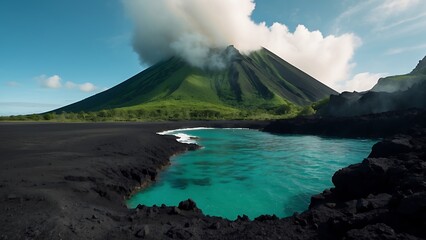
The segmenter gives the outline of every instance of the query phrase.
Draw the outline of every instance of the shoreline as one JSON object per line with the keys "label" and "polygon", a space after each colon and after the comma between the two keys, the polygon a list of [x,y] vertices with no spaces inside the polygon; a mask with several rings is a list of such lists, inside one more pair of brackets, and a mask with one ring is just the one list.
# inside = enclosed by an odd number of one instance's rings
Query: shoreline
{"label": "shoreline", "polygon": [[[0,239],[18,239],[32,237],[50,239],[59,234],[66,239],[64,232],[70,240],[78,233],[86,237],[100,238],[115,225],[114,215],[126,216],[129,212],[123,200],[143,185],[153,182],[159,171],[170,163],[170,157],[191,149],[191,145],[180,143],[172,136],[160,136],[155,133],[165,130],[198,126],[217,127],[230,127],[261,128],[269,122],[247,121],[223,121],[213,122],[193,121],[191,122],[143,123],[53,123],[0,123],[0,152],[2,156],[0,160],[0,202],[4,208],[0,208],[0,215],[6,216],[0,219]],[[87,227],[83,224],[74,223],[85,221],[93,215],[97,215],[95,223],[89,220],[89,225],[102,225]],[[83,211],[82,207],[86,208],[94,205],[90,211]],[[97,216],[102,209],[103,219]],[[81,233],[75,229],[75,225],[79,226]],[[40,204],[39,210],[32,208]],[[27,218],[32,222],[20,221]],[[69,224],[60,224],[63,220]],[[57,219],[49,222],[49,218]],[[41,218],[36,215],[46,215]]]}
{"label": "shoreline", "polygon": [[[171,136],[158,136],[156,132],[176,127],[183,128],[202,124],[217,127],[242,126],[246,128],[263,128],[269,122],[240,121],[206,122],[153,123],[135,123],[65,124],[0,124],[0,150],[2,157],[0,164],[0,202],[4,208],[0,208],[0,213],[3,217],[0,227],[0,239],[20,239],[24,238],[47,239],[61,238],[66,239],[84,238],[103,239],[136,239],[140,238],[153,239],[278,239],[315,239],[326,236],[330,239],[340,239],[341,233],[350,236],[349,231],[338,233],[325,217],[334,218],[340,216],[342,198],[334,189],[312,197],[310,209],[302,213],[282,219],[272,216],[260,216],[253,221],[244,216],[239,217],[234,222],[222,218],[205,216],[191,201],[182,202],[178,207],[165,206],[153,207],[139,206],[135,209],[129,209],[123,204],[124,198],[138,184],[154,180],[160,170],[158,166],[169,163],[171,155],[188,150],[186,144],[175,142],[176,138]],[[419,236],[416,232],[398,229],[393,235],[417,239],[412,234]],[[356,233],[369,232],[371,228],[392,229],[388,225],[379,226],[366,224]],[[363,214],[373,212],[385,208],[381,205],[370,209],[366,209]],[[354,218],[360,214],[355,211]]]}
{"label": "shoreline", "polygon": [[[198,146],[197,148],[189,151],[197,151],[205,147],[205,146],[200,145],[200,142],[197,142],[200,138],[198,134],[193,132],[199,130],[243,130],[260,132],[262,133],[262,131],[258,129],[240,128],[216,128],[196,127],[194,128],[173,129],[158,133],[156,134],[163,135],[176,136],[178,142],[191,145],[194,144]],[[155,204],[162,204],[158,201],[147,204],[146,202],[139,202],[133,200],[130,208],[128,209],[132,209],[136,208],[137,204],[146,205],[147,207],[151,207]],[[210,213],[209,215],[216,217],[220,217],[228,220],[233,221],[237,218],[238,214],[236,214],[231,217],[218,214]],[[322,191],[323,189],[332,187],[331,180],[329,184],[319,188],[315,191],[309,189],[312,194],[316,194]],[[258,217],[265,214],[273,214],[272,212],[266,213],[267,212],[258,211],[259,215],[251,215],[244,212],[239,214],[245,214],[249,215],[251,219]],[[284,214],[276,212],[274,213],[280,218],[292,217],[290,216],[295,212],[291,210],[291,213]],[[336,171],[341,169],[336,167],[335,169],[326,174],[321,174],[327,176],[325,179],[329,180]],[[306,195],[308,196],[303,200],[307,200],[306,204],[304,209],[299,209],[296,211],[304,211],[308,210],[310,193]],[[320,137],[318,138],[339,139],[353,139],[351,138],[333,137],[327,136],[329,137]],[[197,193],[193,193],[191,198],[197,201],[195,202],[201,204],[200,200],[196,197]],[[172,167],[173,163],[171,161],[166,167],[161,169],[160,171],[167,171],[167,167]],[[191,154],[186,151],[181,153],[175,154],[171,157],[171,159],[175,156],[179,156],[182,154]],[[378,139],[373,139],[376,141],[368,147],[368,151],[370,150],[374,143],[378,142]],[[147,188],[151,187],[153,183],[155,184],[158,179],[146,186]],[[173,203],[167,202],[173,206],[177,206],[179,201]],[[290,136],[299,135],[297,134],[290,134],[292,135],[282,134],[283,137]],[[367,157],[369,152],[365,152],[362,157]],[[362,141],[368,138],[356,139]],[[347,165],[342,163],[341,167],[345,167]],[[263,132],[265,134],[272,134],[274,133]],[[127,200],[128,200],[135,195],[131,195]],[[203,210],[208,210],[203,207],[200,208]],[[316,136],[314,135],[304,135],[307,136]],[[181,201],[184,199],[175,199]],[[143,189],[138,189],[143,191]],[[357,158],[358,160],[361,158]]]}
{"label": "shoreline", "polygon": [[[149,187],[154,183],[157,181],[157,176],[163,171],[167,168],[171,166],[171,162],[170,159],[178,155],[183,154],[184,154],[189,151],[194,151],[202,147],[195,143],[185,143],[181,142],[176,139],[177,142],[180,143],[187,145],[187,149],[179,152],[173,153],[173,154],[169,156],[168,161],[165,165],[159,166],[156,170],[156,175],[154,180],[150,179],[149,179],[140,186],[135,188],[131,193],[125,196],[124,195],[125,206],[129,209],[136,209],[134,208],[129,208],[126,203],[126,201],[130,199],[134,195],[138,193],[140,191]],[[155,133],[161,136],[175,136],[173,135],[162,135],[158,133]]]}

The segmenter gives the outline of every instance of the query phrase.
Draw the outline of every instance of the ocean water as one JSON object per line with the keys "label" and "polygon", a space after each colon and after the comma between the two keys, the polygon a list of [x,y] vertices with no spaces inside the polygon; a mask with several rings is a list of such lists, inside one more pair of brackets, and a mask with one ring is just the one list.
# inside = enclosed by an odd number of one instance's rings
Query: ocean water
{"label": "ocean water", "polygon": [[140,203],[148,206],[165,204],[170,205],[178,205],[180,201],[192,198],[206,215],[219,216],[233,220],[239,215],[245,214],[252,219],[263,214],[274,214],[280,217],[289,216],[296,212],[301,212],[308,208],[311,195],[319,193],[332,186],[331,178],[335,171],[351,164],[359,163],[370,153],[372,145],[378,141],[369,139],[353,139],[331,138],[303,135],[275,135],[254,130],[242,129],[186,129],[165,132],[162,134],[172,134],[178,136],[182,142],[195,142],[204,148],[176,156],[171,159],[171,165],[160,174],[157,182],[133,196],[127,203],[130,208],[134,208]]}

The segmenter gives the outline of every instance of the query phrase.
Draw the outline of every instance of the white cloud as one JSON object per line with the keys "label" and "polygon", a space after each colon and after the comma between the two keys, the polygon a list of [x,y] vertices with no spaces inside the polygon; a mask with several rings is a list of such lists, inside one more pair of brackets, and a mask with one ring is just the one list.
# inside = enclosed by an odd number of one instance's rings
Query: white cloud
{"label": "white cloud", "polygon": [[77,87],[77,84],[74,83],[70,81],[67,81],[65,85],[66,88],[69,89],[73,89]]}
{"label": "white cloud", "polygon": [[93,84],[88,82],[81,84],[77,84],[73,82],[69,81],[67,81],[65,85],[66,88],[69,89],[77,89],[84,92],[92,92],[98,89],[98,87]]}
{"label": "white cloud", "polygon": [[405,18],[401,20],[393,22],[383,26],[379,27],[378,30],[383,31],[390,29],[396,28],[401,26],[404,25],[411,24],[409,25],[413,26],[413,22],[415,24],[419,22],[419,20],[426,18],[426,12],[422,13],[423,14],[412,16],[408,16]]}
{"label": "white cloud", "polygon": [[408,32],[417,33],[415,32],[419,30],[423,30],[422,26],[426,21],[426,4],[422,4],[420,5],[421,1],[424,3],[424,0],[390,0],[386,0],[380,4],[376,7],[371,10],[368,17],[374,25],[373,30],[377,32],[387,32],[394,35],[401,35]]}
{"label": "white cloud", "polygon": [[159,61],[175,55],[180,56],[193,65],[200,67],[208,67],[214,63],[219,67],[221,62],[217,55],[212,54],[212,49],[233,45],[238,49],[246,53],[258,49],[263,46],[267,48],[292,64],[333,88],[337,86],[338,82],[349,77],[353,65],[351,61],[355,50],[361,43],[360,39],[351,33],[325,36],[319,31],[311,31],[301,24],[292,33],[285,24],[278,23],[268,26],[264,23],[255,23],[251,17],[256,5],[253,0],[149,0],[123,0],[127,10],[135,21],[135,31],[133,41],[134,48],[139,55],[142,61],[153,64]]}
{"label": "white cloud", "polygon": [[382,4],[379,5],[376,9],[377,13],[381,13],[383,15],[393,15],[407,10],[407,9],[415,7],[420,1],[418,0],[384,0]]}
{"label": "white cloud", "polygon": [[80,85],[79,84],[79,89],[84,92],[92,92],[96,90],[97,88],[94,84],[87,82],[88,83],[84,83]]}
{"label": "white cloud", "polygon": [[[342,25],[342,23],[348,20],[351,20],[354,16],[359,15],[359,14],[364,12],[365,13],[367,9],[371,8],[371,7],[375,1],[376,0],[369,0],[367,1],[359,1],[355,4],[351,6],[347,7],[347,9],[338,16],[335,21],[336,28],[339,29],[339,25]],[[358,19],[361,20],[363,19]]]}
{"label": "white cloud", "polygon": [[341,14],[338,18],[339,21],[345,18],[350,18],[354,17],[361,15],[366,15],[366,19],[369,21],[380,21],[386,18],[403,13],[416,8],[420,2],[419,0],[367,0],[365,1],[359,1],[354,5],[350,6],[346,11]]}
{"label": "white cloud", "polygon": [[[368,0],[364,1],[357,1],[356,4],[349,6],[346,11],[339,15],[336,19],[334,27],[338,33],[342,27],[344,30],[346,26],[362,26],[365,30],[369,29],[372,34],[381,34],[385,31],[392,33],[395,29],[400,30],[412,26],[414,21],[417,25],[415,28],[411,27],[410,31],[415,32],[422,29],[425,24],[418,24],[418,22],[426,22],[426,4],[424,4],[424,0]],[[405,33],[398,30],[398,34]]]}
{"label": "white cloud", "polygon": [[36,78],[38,80],[42,87],[48,88],[57,89],[62,87],[61,79],[60,76],[56,75],[51,76],[49,77],[45,75],[42,75]]}
{"label": "white cloud", "polygon": [[36,77],[36,78],[43,87],[55,89],[59,89],[64,87],[67,89],[77,89],[84,92],[92,92],[98,89],[98,87],[92,83],[88,82],[82,84],[78,84],[71,81],[67,81],[63,86],[62,81],[62,80],[60,76],[56,75],[50,76],[52,77],[47,77],[46,75],[42,75],[38,77]]}
{"label": "white cloud", "polygon": [[377,83],[380,78],[385,76],[387,74],[381,73],[375,73],[363,72],[365,73],[360,73],[355,75],[352,79],[347,81],[341,82],[341,85],[335,90],[342,91],[355,91],[360,92],[369,90]]}
{"label": "white cloud", "polygon": [[291,63],[329,86],[333,88],[337,87],[338,82],[348,78],[353,65],[351,61],[356,48],[361,45],[361,40],[353,34],[345,34],[338,36],[330,35],[324,37],[320,31],[309,31],[304,25],[299,25],[293,33],[289,32],[288,28],[284,25],[275,23],[271,28],[271,33],[272,37],[264,42],[265,47]]}

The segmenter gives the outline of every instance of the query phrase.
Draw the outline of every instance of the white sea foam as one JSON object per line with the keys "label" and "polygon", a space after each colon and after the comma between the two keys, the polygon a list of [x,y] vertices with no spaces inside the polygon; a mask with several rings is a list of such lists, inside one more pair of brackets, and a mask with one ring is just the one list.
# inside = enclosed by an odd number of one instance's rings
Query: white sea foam
{"label": "white sea foam", "polygon": [[170,130],[159,132],[156,134],[163,135],[172,135],[177,137],[177,141],[182,143],[189,144],[197,144],[196,138],[197,140],[198,138],[198,137],[190,135],[184,133],[180,133],[183,131],[202,130],[211,129],[215,129],[213,128],[202,127],[198,127],[196,128],[186,128]]}
{"label": "white sea foam", "polygon": [[220,128],[222,129],[231,130],[235,129],[236,130],[248,130],[251,128]]}
{"label": "white sea foam", "polygon": [[234,129],[238,130],[247,129],[249,128],[222,128],[202,127],[196,127],[194,128],[184,128],[180,129],[168,130],[161,132],[157,132],[157,134],[162,135],[172,135],[177,137],[177,141],[182,143],[189,144],[197,144],[197,142],[196,140],[198,137],[190,135],[183,133],[180,132],[185,131],[202,130],[217,129]]}
{"label": "white sea foam", "polygon": [[182,143],[189,144],[194,144],[198,143],[196,141],[197,137],[182,133],[178,133],[176,134],[172,134],[178,138],[177,141]]}
{"label": "white sea foam", "polygon": [[215,128],[203,127],[198,127],[194,128],[184,128],[180,129],[168,130],[162,132],[158,132],[157,134],[162,135],[175,135],[174,133],[176,132],[185,131],[200,130],[213,129]]}

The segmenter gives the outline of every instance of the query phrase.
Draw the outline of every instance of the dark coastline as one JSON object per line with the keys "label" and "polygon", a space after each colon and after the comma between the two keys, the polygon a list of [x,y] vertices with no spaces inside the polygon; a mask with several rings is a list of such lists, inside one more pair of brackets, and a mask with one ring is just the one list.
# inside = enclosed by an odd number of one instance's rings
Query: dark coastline
{"label": "dark coastline", "polygon": [[[205,216],[189,201],[178,207],[141,207],[129,211],[123,204],[124,198],[137,188],[154,180],[161,168],[168,165],[170,155],[196,149],[195,145],[180,144],[171,136],[158,136],[156,132],[172,129],[191,127],[240,127],[270,130],[286,128],[286,122],[273,123],[267,127],[268,122],[223,121],[219,122],[112,123],[51,124],[41,123],[0,123],[0,239],[189,239],[344,239],[381,239],[386,236],[390,239],[423,239],[426,234],[419,229],[425,229],[424,207],[423,203],[426,187],[420,183],[425,180],[425,134],[419,125],[416,130],[411,130],[412,122],[396,134],[403,132],[409,135],[398,135],[397,141],[385,140],[374,147],[369,160],[337,172],[333,178],[336,188],[312,197],[310,210],[292,217],[281,219],[271,216],[262,216],[252,222],[243,217],[233,221]],[[361,180],[367,178],[380,183],[370,189],[362,187],[350,180],[354,176]],[[401,180],[389,184],[381,183],[390,176]],[[404,169],[396,175],[388,170],[396,168]],[[417,209],[403,209],[407,201]],[[394,219],[401,219],[411,224],[407,227]],[[378,137],[388,137],[394,134],[381,132]],[[403,178],[412,174],[418,178]],[[390,149],[398,149],[394,153]]]}
{"label": "dark coastline", "polygon": [[426,112],[422,110],[414,109],[410,110],[389,112],[359,116],[349,117],[306,117],[284,120],[278,120],[273,122],[264,128],[264,131],[279,134],[307,134],[327,136],[353,138],[380,138],[391,137],[397,134],[404,133],[409,133],[417,128],[422,128],[426,126]]}

